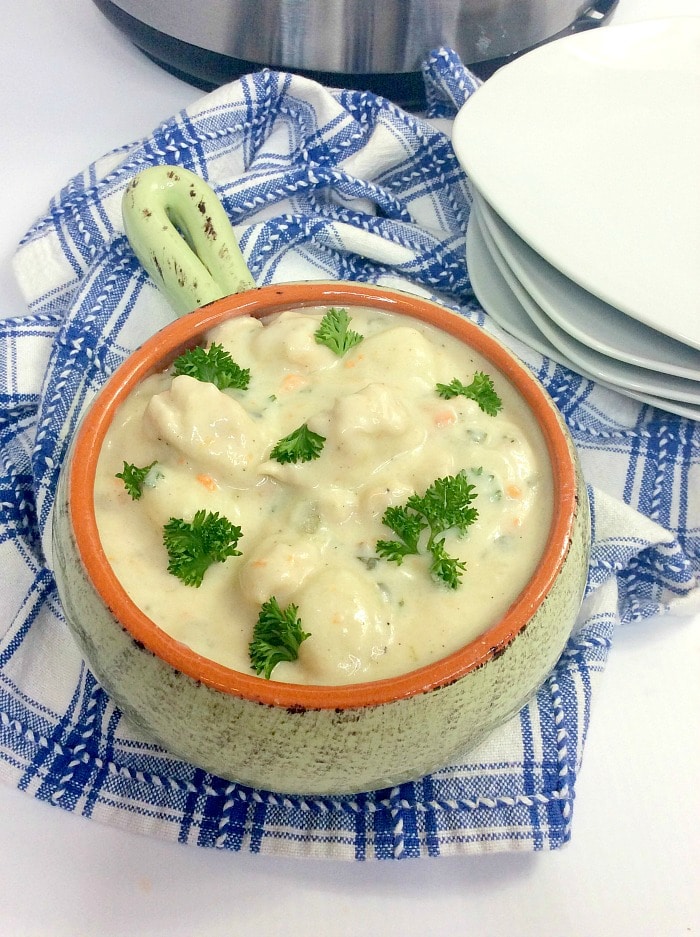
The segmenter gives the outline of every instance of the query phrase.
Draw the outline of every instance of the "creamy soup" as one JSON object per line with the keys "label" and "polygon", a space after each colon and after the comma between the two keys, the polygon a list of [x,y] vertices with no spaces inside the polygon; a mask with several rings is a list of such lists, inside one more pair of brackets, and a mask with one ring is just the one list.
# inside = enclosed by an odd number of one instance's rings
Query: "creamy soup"
{"label": "creamy soup", "polygon": [[[258,620],[272,599],[299,623],[304,636],[295,659],[276,663],[271,679],[297,683],[340,684],[391,677],[430,663],[460,648],[498,620],[525,586],[543,550],[551,519],[552,480],[542,437],[531,414],[507,380],[458,340],[420,321],[370,309],[350,308],[350,328],[363,338],[341,355],[317,339],[325,308],[283,312],[264,323],[252,317],[235,318],[210,331],[203,347],[218,346],[249,372],[248,386],[223,389],[187,373],[149,376],[121,406],[102,448],[95,488],[95,505],[101,540],[114,571],[133,601],[163,630],[198,653],[240,671],[252,672],[250,647]],[[205,569],[199,585],[186,583],[172,570],[164,531],[170,525],[189,525],[206,511],[240,529],[235,552]],[[405,543],[387,521],[392,507],[415,520],[423,515],[414,506],[444,478],[470,486],[470,522],[437,531],[430,548],[431,527],[419,532],[416,549],[394,558],[391,543]],[[459,381],[463,389],[485,373],[502,404],[492,416],[464,391],[450,397],[436,388]],[[285,461],[283,440],[291,435],[306,461]],[[137,492],[126,490],[126,464],[142,470]],[[447,554],[450,574],[442,577],[433,559]]]}

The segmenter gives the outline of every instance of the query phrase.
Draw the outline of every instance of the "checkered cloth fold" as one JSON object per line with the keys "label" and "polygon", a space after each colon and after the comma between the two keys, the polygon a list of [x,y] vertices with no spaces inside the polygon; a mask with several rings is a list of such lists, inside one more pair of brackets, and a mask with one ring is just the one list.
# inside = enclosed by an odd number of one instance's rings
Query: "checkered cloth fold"
{"label": "checkered cloth fold", "polygon": [[[325,89],[307,79],[266,71],[232,82],[161,124],[149,137],[109,153],[68,182],[18,246],[15,269],[30,312],[0,323],[0,449],[3,464],[0,529],[0,777],[37,799],[122,828],[201,846],[275,854],[364,860],[433,856],[484,851],[556,848],[569,839],[574,795],[592,703],[618,624],[662,613],[692,612],[699,604],[700,436],[698,425],[633,402],[568,371],[501,332],[474,300],[465,259],[465,231],[470,209],[469,189],[449,142],[450,120],[478,84],[451,51],[442,49],[424,64],[429,114],[421,119],[372,94]],[[303,798],[250,789],[211,776],[161,750],[129,726],[83,662],[66,628],[51,570],[51,514],[57,476],[82,408],[126,355],[171,318],[171,312],[136,261],[124,236],[119,205],[125,185],[135,173],[154,162],[183,165],[205,177],[221,196],[257,283],[336,277],[397,286],[429,296],[470,318],[511,346],[548,388],[576,440],[590,489],[594,536],[587,593],[579,619],[560,661],[530,704],[476,749],[455,763],[417,782],[355,796]]]}

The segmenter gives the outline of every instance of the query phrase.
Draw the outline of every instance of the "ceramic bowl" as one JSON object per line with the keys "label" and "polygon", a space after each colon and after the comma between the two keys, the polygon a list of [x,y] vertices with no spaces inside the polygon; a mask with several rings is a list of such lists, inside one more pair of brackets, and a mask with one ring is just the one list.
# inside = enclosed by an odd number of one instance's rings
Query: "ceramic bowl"
{"label": "ceramic bowl", "polygon": [[[173,322],[134,352],[114,374],[87,410],[61,474],[54,519],[54,546],[57,583],[68,624],[97,679],[134,724],[173,753],[218,776],[263,789],[311,795],[350,793],[398,784],[433,771],[468,750],[519,709],[536,691],[559,658],[577,616],[587,575],[590,531],[588,503],[575,450],[559,413],[539,383],[509,351],[469,321],[415,295],[358,284],[314,283],[265,287],[218,300]],[[164,369],[183,350],[201,341],[207,331],[227,318],[247,314],[262,317],[283,309],[318,305],[371,306],[432,323],[477,350],[517,389],[535,416],[545,440],[553,473],[553,521],[541,560],[525,589],[498,623],[450,656],[396,678],[339,686],[287,684],[238,672],[202,657],[161,630],[134,605],[116,579],[99,541],[92,495],[98,454],[116,408],[141,380],[154,371]]]}

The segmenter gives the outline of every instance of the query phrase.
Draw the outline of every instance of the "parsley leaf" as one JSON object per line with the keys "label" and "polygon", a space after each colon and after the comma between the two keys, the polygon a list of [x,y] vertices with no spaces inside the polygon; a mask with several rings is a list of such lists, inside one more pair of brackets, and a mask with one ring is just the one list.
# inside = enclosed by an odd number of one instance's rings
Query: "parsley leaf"
{"label": "parsley leaf", "polygon": [[184,584],[199,587],[207,570],[213,563],[222,562],[228,557],[241,555],[240,551],[235,548],[242,535],[241,529],[219,514],[201,509],[196,512],[191,524],[180,518],[171,517],[163,529],[163,542],[169,557],[168,571],[180,579]]}
{"label": "parsley leaf", "polygon": [[396,534],[399,540],[380,540],[377,544],[377,549],[381,556],[395,562],[400,566],[404,556],[418,554],[418,543],[420,535],[428,526],[421,514],[410,510],[407,504],[406,506],[388,506],[381,521]]}
{"label": "parsley leaf", "polygon": [[430,572],[434,577],[443,581],[452,589],[456,589],[461,582],[461,577],[462,573],[466,568],[466,563],[448,554],[444,546],[444,540],[435,540],[430,549],[432,560],[430,566]]}
{"label": "parsley leaf", "polygon": [[502,401],[496,391],[491,377],[483,372],[476,372],[470,384],[465,386],[458,378],[454,378],[449,384],[438,383],[435,388],[442,399],[450,399],[460,395],[473,400],[477,403],[481,410],[491,416],[495,416],[502,407]]}
{"label": "parsley leaf", "polygon": [[394,532],[398,540],[377,540],[376,548],[380,557],[401,564],[405,556],[420,554],[420,536],[427,529],[428,535],[424,550],[431,556],[430,573],[454,590],[460,584],[465,563],[449,555],[444,547],[444,534],[451,529],[457,529],[462,535],[478,516],[478,511],[470,505],[475,496],[475,487],[468,482],[465,474],[461,472],[455,476],[446,476],[435,480],[422,496],[415,494],[409,497],[404,506],[389,506],[384,513],[382,522]]}
{"label": "parsley leaf", "polygon": [[124,483],[124,487],[133,500],[139,500],[143,492],[143,485],[146,478],[151,469],[156,465],[155,461],[146,466],[138,467],[132,463],[128,463],[124,460],[122,472],[116,473],[115,477],[121,479]]}
{"label": "parsley leaf", "polygon": [[461,472],[456,475],[436,479],[426,491],[423,496],[411,495],[407,501],[407,506],[425,517],[432,534],[431,541],[437,532],[455,528],[463,535],[468,527],[475,521],[478,515],[477,509],[470,506],[475,497],[475,487],[468,481],[466,473]]}
{"label": "parsley leaf", "polygon": [[336,355],[340,356],[363,340],[363,336],[359,333],[349,329],[350,317],[345,309],[331,308],[323,317],[319,327],[314,334],[317,343],[327,345]]}
{"label": "parsley leaf", "polygon": [[262,675],[269,680],[276,665],[283,661],[292,661],[297,660],[300,644],[311,635],[302,630],[301,620],[297,617],[298,607],[292,603],[283,610],[273,595],[261,607],[260,613],[253,632],[253,639],[249,645],[249,654],[252,668],[257,675]]}
{"label": "parsley leaf", "polygon": [[247,389],[250,378],[250,371],[239,366],[221,344],[213,343],[208,349],[198,346],[186,351],[173,362],[173,371],[175,376],[186,375],[194,378],[200,381],[212,383],[220,390],[231,388],[243,390]]}
{"label": "parsley leaf", "polygon": [[326,437],[312,431],[303,423],[300,427],[278,441],[271,451],[270,458],[282,463],[288,463],[305,462],[318,458],[322,450]]}

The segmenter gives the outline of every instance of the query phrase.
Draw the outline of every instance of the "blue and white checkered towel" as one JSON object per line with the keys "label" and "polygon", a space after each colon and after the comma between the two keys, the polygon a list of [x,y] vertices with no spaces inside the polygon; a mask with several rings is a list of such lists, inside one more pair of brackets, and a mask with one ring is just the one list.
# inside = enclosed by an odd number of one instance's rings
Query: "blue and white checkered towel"
{"label": "blue and white checkered towel", "polygon": [[[420,119],[369,93],[329,91],[306,79],[265,71],[225,86],[159,126],[150,137],[105,156],[68,182],[18,247],[15,269],[31,313],[0,323],[2,496],[0,508],[0,776],[29,795],[103,822],[184,843],[261,853],[363,860],[558,847],[569,838],[574,792],[593,697],[618,624],[664,612],[692,611],[700,600],[700,431],[697,424],[645,407],[596,386],[502,334],[474,301],[465,262],[465,230],[470,208],[468,189],[449,142],[450,119],[477,84],[452,53],[440,49],[425,64],[430,119]],[[521,356],[549,389],[574,435],[591,489],[594,540],[587,596],[578,624],[559,663],[534,700],[478,748],[455,764],[415,783],[355,796],[294,799],[225,782],[172,757],[143,738],[126,722],[86,668],[66,629],[51,570],[50,525],[56,478],[81,408],[129,351],[171,318],[170,310],[136,263],[123,234],[119,205],[126,182],[139,170],[152,163],[182,164],[207,178],[224,200],[257,283],[335,277],[401,286],[435,298],[495,333]]]}

